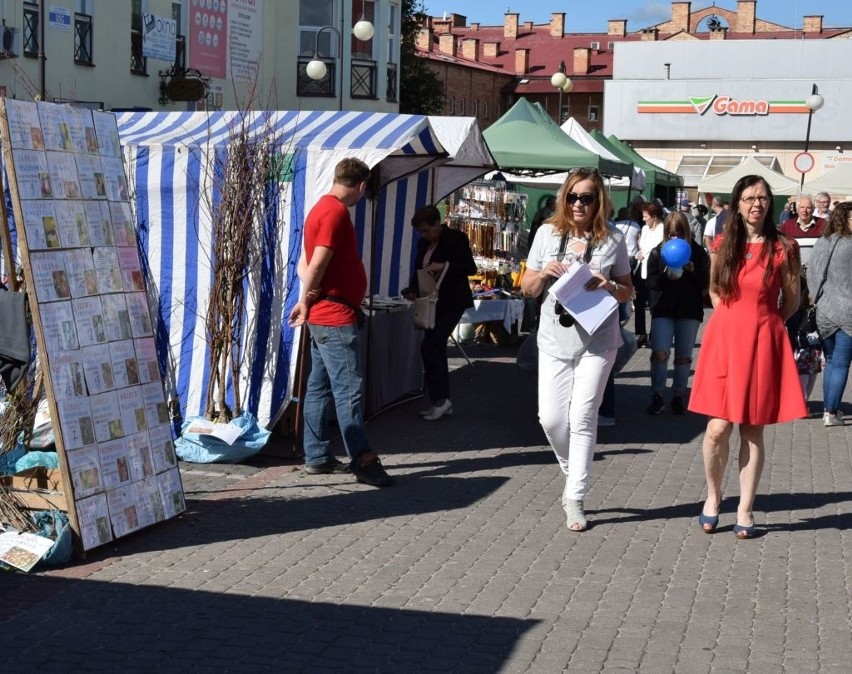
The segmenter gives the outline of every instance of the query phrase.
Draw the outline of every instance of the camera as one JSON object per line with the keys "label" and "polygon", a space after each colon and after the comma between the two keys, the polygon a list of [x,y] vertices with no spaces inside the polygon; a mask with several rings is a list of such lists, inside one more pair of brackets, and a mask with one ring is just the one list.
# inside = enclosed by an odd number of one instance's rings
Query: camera
{"label": "camera", "polygon": [[558,317],[559,324],[564,327],[572,327],[575,323],[575,318],[564,308],[562,304],[557,301],[555,301],[554,312]]}

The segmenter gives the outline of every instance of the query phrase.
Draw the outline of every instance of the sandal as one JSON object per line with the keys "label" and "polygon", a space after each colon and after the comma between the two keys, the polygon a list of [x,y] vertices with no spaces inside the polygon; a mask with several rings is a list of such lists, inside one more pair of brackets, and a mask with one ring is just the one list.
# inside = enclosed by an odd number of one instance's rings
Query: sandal
{"label": "sandal", "polygon": [[698,522],[704,532],[708,534],[714,533],[718,525],[719,519],[718,515],[716,516],[710,516],[706,515],[702,512],[698,518]]}
{"label": "sandal", "polygon": [[750,539],[756,537],[757,531],[755,525],[747,526],[737,524],[733,527],[733,531],[739,540],[745,540]]}
{"label": "sandal", "polygon": [[566,516],[567,530],[579,533],[586,530],[588,525],[584,512],[583,501],[563,498],[562,503]]}

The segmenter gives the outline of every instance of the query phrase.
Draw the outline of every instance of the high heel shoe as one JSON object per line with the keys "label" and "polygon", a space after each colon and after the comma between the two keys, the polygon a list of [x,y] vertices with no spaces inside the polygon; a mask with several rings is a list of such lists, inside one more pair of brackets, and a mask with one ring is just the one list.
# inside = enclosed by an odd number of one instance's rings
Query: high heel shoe
{"label": "high heel shoe", "polygon": [[745,540],[753,538],[757,535],[757,531],[755,525],[748,526],[736,524],[733,528],[733,532],[734,532],[738,540]]}
{"label": "high heel shoe", "polygon": [[710,516],[706,515],[702,512],[698,518],[698,522],[704,532],[708,534],[714,533],[718,525],[719,520],[719,516]]}
{"label": "high heel shoe", "polygon": [[446,399],[442,405],[435,406],[425,414],[421,415],[423,419],[429,421],[434,421],[439,419],[444,416],[452,416],[453,412],[452,404],[450,400]]}

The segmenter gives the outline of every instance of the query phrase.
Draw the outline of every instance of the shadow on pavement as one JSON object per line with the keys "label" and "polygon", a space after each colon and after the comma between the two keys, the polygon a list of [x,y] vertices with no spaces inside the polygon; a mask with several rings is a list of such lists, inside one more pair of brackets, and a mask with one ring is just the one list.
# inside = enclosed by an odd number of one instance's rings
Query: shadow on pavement
{"label": "shadow on pavement", "polygon": [[[612,524],[631,524],[644,521],[684,518],[697,520],[703,504],[702,502],[690,503],[641,510],[629,508],[609,508],[587,511],[594,516],[593,525]],[[755,500],[755,512],[780,512],[811,511],[829,505],[847,503],[852,497],[852,492],[822,493],[758,494]],[[803,514],[791,515],[791,522],[774,522],[763,524],[761,516],[757,517],[758,531],[796,531],[826,529],[846,530],[852,528],[852,513],[839,513],[838,514],[816,517],[808,517]],[[716,532],[732,531],[739,497],[726,497],[723,501],[721,509],[722,516],[731,521],[729,526],[719,526]]]}
{"label": "shadow on pavement", "polygon": [[348,605],[131,584],[31,576],[19,583],[20,592],[52,593],[53,598],[2,623],[4,633],[14,636],[27,646],[14,652],[13,671],[357,671],[419,671],[426,662],[433,671],[498,672],[523,634],[539,621],[453,614],[403,609]]}

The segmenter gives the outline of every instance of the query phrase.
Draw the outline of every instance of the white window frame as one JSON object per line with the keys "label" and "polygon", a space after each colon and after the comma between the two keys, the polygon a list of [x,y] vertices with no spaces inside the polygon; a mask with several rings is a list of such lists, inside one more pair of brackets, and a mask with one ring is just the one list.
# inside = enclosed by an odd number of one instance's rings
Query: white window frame
{"label": "white window frame", "polygon": [[[338,3],[333,0],[299,0],[299,26],[295,48],[298,56],[313,57],[317,31],[326,24],[338,28],[339,24]],[[325,24],[309,24],[302,21],[302,5],[324,5],[331,13],[331,18]],[[323,59],[336,59],[340,57],[338,53],[338,35],[333,31],[325,31],[320,36],[319,57]],[[309,34],[308,45],[302,50],[302,39],[305,34]]]}

